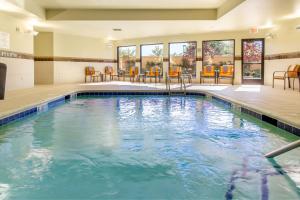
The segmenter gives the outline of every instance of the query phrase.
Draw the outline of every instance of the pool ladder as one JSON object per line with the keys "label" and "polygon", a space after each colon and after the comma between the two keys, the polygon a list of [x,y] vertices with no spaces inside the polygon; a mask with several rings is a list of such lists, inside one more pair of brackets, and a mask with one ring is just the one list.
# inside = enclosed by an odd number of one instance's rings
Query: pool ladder
{"label": "pool ladder", "polygon": [[180,77],[180,88],[179,92],[178,90],[174,91],[176,90],[172,91],[171,88],[171,80],[170,76],[166,73],[166,89],[171,97],[171,95],[176,95],[181,94],[186,95],[186,86],[185,79],[184,77]]}

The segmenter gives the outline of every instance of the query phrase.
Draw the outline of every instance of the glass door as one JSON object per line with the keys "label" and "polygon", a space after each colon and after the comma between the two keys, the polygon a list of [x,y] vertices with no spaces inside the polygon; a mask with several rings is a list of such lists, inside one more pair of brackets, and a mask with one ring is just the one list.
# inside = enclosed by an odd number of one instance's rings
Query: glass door
{"label": "glass door", "polygon": [[242,83],[245,84],[264,84],[264,39],[242,39]]}

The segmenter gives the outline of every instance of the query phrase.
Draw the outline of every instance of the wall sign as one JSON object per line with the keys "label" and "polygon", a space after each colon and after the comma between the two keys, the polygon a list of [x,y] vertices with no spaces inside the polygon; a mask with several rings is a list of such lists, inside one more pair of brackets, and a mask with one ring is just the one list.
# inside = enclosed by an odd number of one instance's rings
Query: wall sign
{"label": "wall sign", "polygon": [[0,49],[9,49],[10,47],[10,37],[9,33],[3,32],[0,31]]}

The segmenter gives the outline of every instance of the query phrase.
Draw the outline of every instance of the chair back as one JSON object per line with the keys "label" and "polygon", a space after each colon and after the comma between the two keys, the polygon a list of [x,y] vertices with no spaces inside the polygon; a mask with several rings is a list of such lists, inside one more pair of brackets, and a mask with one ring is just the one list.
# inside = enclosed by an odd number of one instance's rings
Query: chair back
{"label": "chair back", "polygon": [[129,74],[131,76],[135,76],[139,74],[139,70],[138,67],[130,67]]}
{"label": "chair back", "polygon": [[234,69],[233,65],[222,65],[224,66],[220,66],[220,73],[219,75],[223,77],[233,77],[234,73]]}
{"label": "chair back", "polygon": [[181,72],[181,68],[177,66],[172,66],[170,67],[169,68],[169,76],[179,76]]}
{"label": "chair back", "polygon": [[113,74],[114,71],[112,66],[106,66],[104,72],[106,75],[111,74]]}
{"label": "chair back", "polygon": [[151,67],[149,73],[148,71],[148,76],[159,76],[160,74],[160,68],[157,66],[153,66],[155,67]]}
{"label": "chair back", "polygon": [[202,76],[203,74],[203,76],[214,77],[215,75],[215,66],[211,65],[206,65],[208,66],[203,66]]}
{"label": "chair back", "polygon": [[95,68],[91,66],[89,66],[85,68],[85,75],[88,76],[95,75]]}
{"label": "chair back", "polygon": [[298,76],[298,74],[300,70],[300,65],[294,65],[296,66],[291,65],[288,67],[287,76],[288,74],[288,78],[297,78]]}

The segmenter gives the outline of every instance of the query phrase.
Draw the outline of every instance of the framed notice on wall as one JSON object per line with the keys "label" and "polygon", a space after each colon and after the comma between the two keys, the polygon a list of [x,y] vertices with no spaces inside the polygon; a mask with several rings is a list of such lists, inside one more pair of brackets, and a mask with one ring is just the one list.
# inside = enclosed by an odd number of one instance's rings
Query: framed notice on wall
{"label": "framed notice on wall", "polygon": [[3,32],[0,31],[0,49],[9,49],[10,47],[10,37],[9,33]]}

